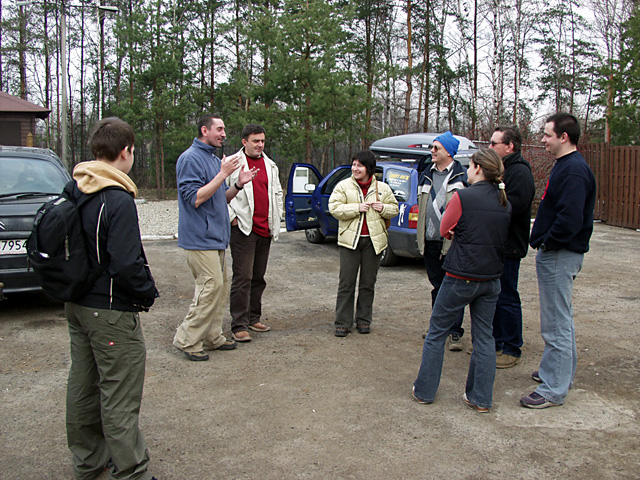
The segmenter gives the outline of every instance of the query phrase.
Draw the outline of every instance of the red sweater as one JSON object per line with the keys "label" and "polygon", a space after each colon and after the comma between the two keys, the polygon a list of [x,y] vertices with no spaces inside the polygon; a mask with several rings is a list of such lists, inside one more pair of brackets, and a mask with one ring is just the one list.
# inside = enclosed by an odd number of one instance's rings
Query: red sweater
{"label": "red sweater", "polygon": [[[364,183],[361,182],[356,180],[361,189],[363,193],[363,197],[365,197],[365,199],[372,181],[372,180],[371,176],[368,181]],[[366,215],[363,215],[363,223],[361,231],[361,235],[365,236],[369,236],[369,231],[366,219]]]}
{"label": "red sweater", "polygon": [[268,224],[269,208],[268,179],[263,157],[257,158],[246,156],[249,170],[254,167],[258,169],[257,175],[252,182],[254,197],[253,232],[262,237],[269,237],[270,233]]}

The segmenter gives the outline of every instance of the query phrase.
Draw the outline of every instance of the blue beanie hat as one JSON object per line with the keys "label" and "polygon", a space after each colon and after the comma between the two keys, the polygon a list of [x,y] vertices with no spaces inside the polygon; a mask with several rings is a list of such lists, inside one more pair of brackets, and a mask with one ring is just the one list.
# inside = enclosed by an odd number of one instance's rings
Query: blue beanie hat
{"label": "blue beanie hat", "polygon": [[446,132],[440,135],[434,139],[434,142],[437,141],[441,143],[445,149],[450,155],[452,158],[456,155],[460,143],[458,139],[456,139],[450,131],[446,131]]}

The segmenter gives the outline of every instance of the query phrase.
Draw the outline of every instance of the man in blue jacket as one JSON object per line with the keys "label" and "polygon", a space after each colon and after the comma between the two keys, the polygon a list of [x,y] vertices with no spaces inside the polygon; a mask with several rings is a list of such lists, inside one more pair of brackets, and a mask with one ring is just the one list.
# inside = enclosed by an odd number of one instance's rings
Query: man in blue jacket
{"label": "man in blue jacket", "polygon": [[222,335],[223,314],[226,301],[227,283],[225,264],[225,251],[230,241],[230,219],[227,205],[257,174],[256,168],[242,170],[233,186],[227,186],[225,180],[240,167],[240,157],[236,155],[220,160],[215,154],[215,149],[221,147],[226,137],[224,121],[215,115],[203,115],[198,122],[198,136],[190,147],[179,157],[176,166],[179,211],[178,246],[185,249],[187,262],[195,279],[195,293],[187,315],[177,330],[173,343],[190,361],[206,361],[210,356],[203,350],[232,350],[238,345]]}
{"label": "man in blue jacket", "polygon": [[573,283],[582,266],[584,253],[589,250],[589,242],[593,229],[593,216],[596,194],[596,185],[594,175],[581,154],[576,151],[581,129],[574,115],[559,113],[547,118],[542,141],[556,160],[540,204],[531,234],[530,246],[539,250],[536,257],[536,268],[539,288],[541,331],[545,346],[539,369],[532,374],[533,379],[541,383],[535,391],[520,400],[523,407],[539,409],[562,405],[574,379],[577,362],[577,354],[572,304]]}

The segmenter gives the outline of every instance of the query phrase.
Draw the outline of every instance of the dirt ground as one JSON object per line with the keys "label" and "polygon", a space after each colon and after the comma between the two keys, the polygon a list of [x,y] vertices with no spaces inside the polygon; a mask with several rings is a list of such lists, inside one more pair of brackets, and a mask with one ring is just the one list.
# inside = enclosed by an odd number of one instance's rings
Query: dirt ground
{"label": "dirt ground", "polygon": [[[152,456],[151,472],[160,479],[554,479],[640,479],[640,356],[640,232],[596,224],[591,247],[575,285],[574,304],[579,356],[576,382],[563,407],[539,411],[520,408],[518,399],[536,387],[529,374],[536,369],[542,352],[533,251],[522,263],[520,284],[525,318],[523,362],[514,368],[497,371],[492,412],[485,416],[468,409],[461,401],[469,358],[465,352],[446,352],[442,382],[434,405],[418,405],[409,394],[420,362],[423,332],[427,329],[430,310],[428,281],[421,262],[404,261],[396,267],[380,268],[371,335],[350,334],[345,340],[334,337],[332,325],[338,274],[338,248],[335,243],[310,245],[302,233],[284,233],[272,249],[264,302],[264,321],[274,329],[229,352],[213,352],[210,362],[192,363],[170,344],[176,328],[185,314],[192,295],[192,280],[177,241],[147,242],[145,246],[161,295],[151,312],[141,317],[148,349],[147,372],[140,422]],[[0,480],[73,478],[64,425],[66,377],[69,369],[68,336],[61,306],[34,295],[14,297],[0,304]],[[229,331],[229,314],[225,315],[225,332]]]}

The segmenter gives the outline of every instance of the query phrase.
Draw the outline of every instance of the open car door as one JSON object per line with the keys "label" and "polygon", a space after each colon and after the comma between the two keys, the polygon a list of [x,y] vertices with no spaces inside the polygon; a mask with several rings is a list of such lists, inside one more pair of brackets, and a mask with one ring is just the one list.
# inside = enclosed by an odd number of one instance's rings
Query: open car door
{"label": "open car door", "polygon": [[310,164],[294,163],[291,167],[285,199],[286,219],[286,225],[287,231],[301,230],[305,229],[316,228],[320,226],[317,213],[312,207],[312,195],[322,178],[318,170]]}

